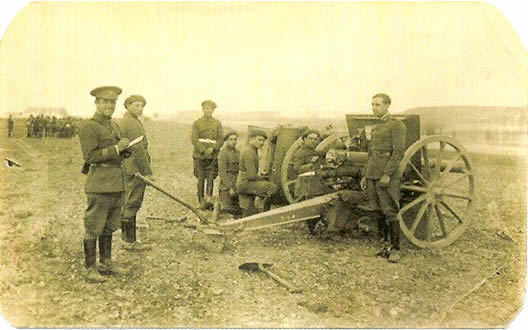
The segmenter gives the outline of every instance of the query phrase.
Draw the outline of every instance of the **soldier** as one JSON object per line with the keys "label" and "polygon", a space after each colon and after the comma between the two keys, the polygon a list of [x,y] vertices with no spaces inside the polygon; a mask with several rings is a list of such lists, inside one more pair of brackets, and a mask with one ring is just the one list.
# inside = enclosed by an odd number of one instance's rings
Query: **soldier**
{"label": "soldier", "polygon": [[375,94],[372,99],[372,111],[382,122],[373,127],[371,133],[371,139],[368,146],[368,157],[361,183],[361,188],[367,190],[369,205],[379,213],[380,209],[383,216],[378,213],[378,226],[381,234],[390,236],[390,247],[383,249],[379,254],[386,257],[393,262],[398,262],[400,258],[400,228],[397,216],[399,209],[399,195],[400,179],[397,175],[397,169],[399,162],[404,158],[406,135],[406,127],[401,121],[392,117],[388,110],[391,103],[390,97],[385,94]]}
{"label": "soldier", "polygon": [[220,178],[219,193],[219,198],[222,212],[223,211],[237,215],[240,215],[241,211],[238,202],[238,196],[236,190],[236,184],[239,168],[240,153],[236,148],[238,134],[234,131],[230,131],[224,135],[224,146],[220,151],[218,157],[218,170]]}
{"label": "soldier", "polygon": [[34,120],[33,115],[30,115],[28,119],[26,120],[27,136],[28,138],[33,136],[33,128]]}
{"label": "soldier", "polygon": [[124,271],[111,261],[112,239],[112,233],[118,229],[121,209],[123,204],[124,178],[124,173],[121,166],[125,150],[130,142],[128,138],[121,138],[119,128],[115,122],[111,121],[111,117],[114,112],[117,98],[121,91],[120,87],[106,86],[96,88],[89,93],[95,97],[96,112],[91,120],[85,121],[80,129],[79,138],[85,164],[89,164],[85,188],[85,192],[87,196],[87,207],[84,218],[84,243],[85,265],[87,270],[86,277],[86,282],[104,282],[105,278],[98,273],[95,267],[97,239],[99,243],[100,261],[101,267],[99,271],[103,274],[118,274]]}
{"label": "soldier", "polygon": [[[303,146],[296,151],[292,158],[294,171],[297,175],[313,171],[320,168],[324,160],[325,152],[321,152],[314,150],[319,143],[321,137],[319,132],[311,129],[306,129],[302,136],[303,142]],[[332,192],[330,188],[324,184],[319,176],[312,175],[310,176],[306,176],[298,177],[296,181],[294,190],[295,194],[295,198],[299,201],[326,194]],[[314,234],[315,226],[319,220],[317,219],[307,221],[308,228],[311,234]]]}
{"label": "soldier", "polygon": [[131,251],[141,251],[150,249],[151,247],[141,243],[136,238],[136,215],[142,204],[144,196],[146,185],[142,180],[133,176],[138,173],[152,180],[152,172],[148,150],[148,142],[143,124],[139,118],[141,116],[146,105],[146,99],[140,95],[131,95],[124,101],[124,105],[127,110],[120,122],[120,128],[122,137],[127,138],[131,141],[143,135],[143,140],[130,148],[131,156],[124,160],[125,169],[126,195],[125,204],[121,220],[122,239],[127,243],[124,248]]}
{"label": "soldier", "polygon": [[[221,122],[211,116],[217,106],[212,100],[207,100],[202,102],[202,106],[203,116],[194,122],[192,126],[192,133],[191,138],[194,149],[193,153],[194,169],[194,174],[197,179],[197,190],[198,200],[200,207],[205,208],[212,206],[211,199],[214,186],[214,180],[218,173],[217,155],[223,143],[223,131]],[[204,199],[204,185],[206,185],[206,196]]]}
{"label": "soldier", "polygon": [[10,116],[9,114],[8,121],[8,137],[10,138],[12,135],[13,130],[14,126],[14,121],[11,114]]}
{"label": "soldier", "polygon": [[[269,209],[270,197],[276,193],[279,188],[272,182],[268,181],[263,177],[259,175],[259,168],[258,149],[262,148],[267,136],[265,132],[259,129],[255,129],[250,132],[248,142],[240,157],[239,168],[239,172],[236,183],[236,188],[240,199],[242,195],[259,196],[265,198],[264,205],[264,209]],[[244,217],[250,215],[255,212],[251,208],[241,205]]]}

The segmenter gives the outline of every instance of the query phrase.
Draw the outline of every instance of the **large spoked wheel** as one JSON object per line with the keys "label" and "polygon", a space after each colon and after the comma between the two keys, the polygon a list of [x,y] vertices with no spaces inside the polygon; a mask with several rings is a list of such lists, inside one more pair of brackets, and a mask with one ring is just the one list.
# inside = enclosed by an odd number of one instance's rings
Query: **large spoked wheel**
{"label": "large spoked wheel", "polygon": [[[294,191],[296,179],[297,179],[292,167],[293,166],[292,161],[293,156],[298,149],[302,146],[303,142],[302,138],[298,138],[292,145],[288,150],[283,160],[281,168],[281,187],[283,191],[285,197],[290,204],[297,202],[296,197]],[[316,148],[317,151],[321,151],[326,149],[331,146],[338,141],[348,137],[348,132],[342,131],[344,132],[337,132],[329,136],[319,143],[319,144]]]}
{"label": "large spoked wheel", "polygon": [[415,245],[423,248],[444,247],[454,242],[468,227],[474,199],[474,175],[467,152],[459,143],[450,137],[442,136],[430,136],[416,142],[408,148],[398,170],[403,179],[401,187],[402,201],[401,208],[397,216],[399,220],[401,229],[405,236]]}
{"label": "large spoked wheel", "polygon": [[281,186],[285,197],[290,204],[296,202],[295,198],[294,189],[296,180],[296,176],[293,170],[292,158],[296,151],[303,145],[303,141],[302,137],[295,141],[287,151],[282,163],[281,170]]}

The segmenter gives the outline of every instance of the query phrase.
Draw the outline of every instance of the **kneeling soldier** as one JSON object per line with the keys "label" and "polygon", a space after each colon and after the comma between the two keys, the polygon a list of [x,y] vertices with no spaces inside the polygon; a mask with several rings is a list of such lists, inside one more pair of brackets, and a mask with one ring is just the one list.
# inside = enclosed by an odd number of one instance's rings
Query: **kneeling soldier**
{"label": "kneeling soldier", "polygon": [[99,242],[100,261],[101,265],[100,272],[104,274],[118,274],[124,271],[111,261],[112,239],[112,233],[118,229],[121,209],[123,204],[124,174],[121,165],[123,154],[130,141],[126,138],[121,138],[119,128],[111,119],[115,109],[116,100],[121,92],[119,87],[98,87],[89,93],[95,97],[96,112],[91,120],[87,120],[81,127],[79,133],[80,144],[85,164],[84,170],[87,170],[87,177],[85,185],[85,192],[87,196],[87,207],[84,219],[85,232],[84,237],[84,244],[85,264],[87,271],[86,278],[87,282],[104,282],[105,278],[100,275],[95,268],[97,238]]}
{"label": "kneeling soldier", "polygon": [[[259,129],[255,129],[250,132],[248,142],[240,157],[239,168],[239,173],[237,178],[236,187],[239,197],[239,199],[246,199],[248,197],[253,200],[256,195],[264,198],[264,210],[269,209],[270,197],[276,193],[279,188],[272,182],[268,181],[263,177],[259,175],[259,168],[258,149],[262,148],[267,136],[265,132]],[[252,203],[245,205],[241,202],[240,205],[243,209],[243,216],[245,217],[255,213]]]}

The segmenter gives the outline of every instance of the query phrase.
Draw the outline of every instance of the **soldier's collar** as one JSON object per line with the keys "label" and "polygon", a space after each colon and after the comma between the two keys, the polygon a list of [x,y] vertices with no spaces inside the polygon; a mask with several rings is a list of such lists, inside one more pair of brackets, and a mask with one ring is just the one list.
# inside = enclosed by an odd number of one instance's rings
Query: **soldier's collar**
{"label": "soldier's collar", "polygon": [[108,117],[104,115],[97,112],[96,112],[93,117],[94,120],[99,122],[106,123],[110,121],[111,119],[111,117]]}
{"label": "soldier's collar", "polygon": [[127,110],[124,115],[127,115],[137,119],[138,117],[133,114],[129,111]]}
{"label": "soldier's collar", "polygon": [[390,113],[388,111],[387,113],[383,115],[380,119],[385,122],[389,120],[391,117]]}

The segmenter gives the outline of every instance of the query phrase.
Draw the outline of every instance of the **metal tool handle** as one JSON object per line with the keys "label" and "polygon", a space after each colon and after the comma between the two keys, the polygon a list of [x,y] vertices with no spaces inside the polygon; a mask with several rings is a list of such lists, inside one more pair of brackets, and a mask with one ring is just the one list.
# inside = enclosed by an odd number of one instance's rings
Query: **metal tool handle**
{"label": "metal tool handle", "polygon": [[286,288],[287,288],[290,293],[301,293],[303,289],[297,288],[293,285],[293,284],[286,280],[280,277],[276,274],[264,268],[263,266],[259,265],[260,270],[268,275],[280,284]]}
{"label": "metal tool handle", "polygon": [[201,223],[206,223],[208,222],[206,218],[201,215],[198,210],[191,205],[173,195],[162,188],[152,181],[148,179],[139,173],[136,173],[135,176],[136,177],[140,179],[147,184],[166,195],[180,204],[184,206],[193,212],[199,219]]}

